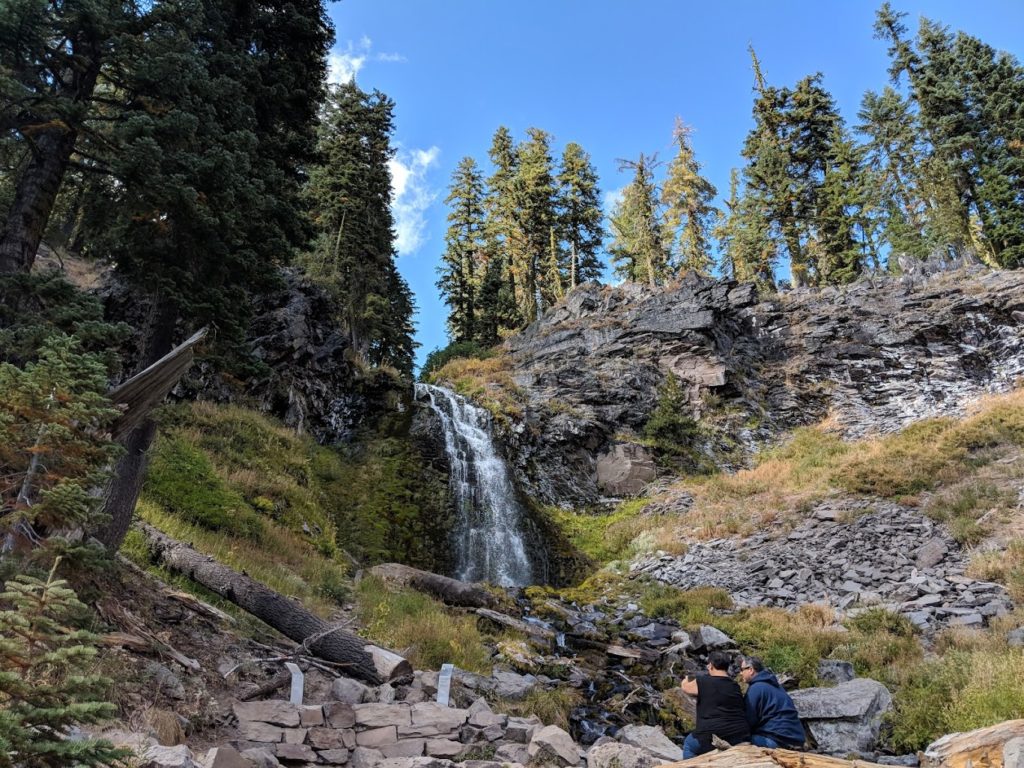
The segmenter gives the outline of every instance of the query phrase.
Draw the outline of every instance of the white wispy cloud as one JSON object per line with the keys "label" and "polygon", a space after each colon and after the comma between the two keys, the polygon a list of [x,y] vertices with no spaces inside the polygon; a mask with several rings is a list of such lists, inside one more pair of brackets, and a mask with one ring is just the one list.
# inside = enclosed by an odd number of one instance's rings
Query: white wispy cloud
{"label": "white wispy cloud", "polygon": [[623,199],[626,185],[617,189],[609,190],[605,191],[603,195],[603,209],[606,216],[610,216],[614,211],[617,206]]}
{"label": "white wispy cloud", "polygon": [[337,47],[331,51],[328,57],[328,82],[334,84],[340,84],[352,81],[368,61],[373,61],[389,63],[401,63],[407,60],[401,53],[390,52],[372,53],[373,42],[369,37],[364,35],[357,41],[348,40],[343,48]]}
{"label": "white wispy cloud", "polygon": [[425,242],[426,211],[438,196],[439,191],[431,187],[427,177],[430,170],[436,163],[441,150],[437,147],[432,145],[429,149],[398,150],[396,156],[388,162],[392,180],[392,211],[395,219],[396,233],[396,245],[399,255],[409,255],[415,253]]}

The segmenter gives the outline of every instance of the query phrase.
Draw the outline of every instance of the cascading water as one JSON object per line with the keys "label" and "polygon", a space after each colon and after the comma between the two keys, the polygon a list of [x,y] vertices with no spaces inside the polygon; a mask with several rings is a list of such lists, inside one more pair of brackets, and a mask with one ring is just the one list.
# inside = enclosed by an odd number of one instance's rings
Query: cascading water
{"label": "cascading water", "polygon": [[497,453],[492,435],[490,414],[447,389],[425,384],[416,384],[416,399],[426,397],[443,425],[446,451],[451,471],[450,486],[458,509],[454,540],[456,577],[464,581],[485,581],[504,586],[526,585],[532,582],[531,561],[527,554],[524,533],[525,517],[504,461]]}

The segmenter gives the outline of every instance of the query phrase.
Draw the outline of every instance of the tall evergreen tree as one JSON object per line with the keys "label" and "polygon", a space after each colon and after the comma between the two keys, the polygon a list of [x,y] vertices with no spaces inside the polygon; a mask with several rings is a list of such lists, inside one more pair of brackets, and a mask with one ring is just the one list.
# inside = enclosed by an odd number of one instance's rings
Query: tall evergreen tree
{"label": "tall evergreen tree", "polygon": [[483,177],[472,157],[464,157],[454,171],[445,202],[450,207],[447,219],[449,224],[445,238],[446,248],[442,258],[437,285],[449,307],[448,326],[450,336],[455,343],[478,338],[476,325],[479,293],[486,269],[485,194]]}
{"label": "tall evergreen tree", "polygon": [[483,292],[489,298],[483,302],[488,309],[494,307],[494,313],[489,317],[488,324],[511,330],[522,325],[521,309],[517,298],[522,289],[518,286],[512,267],[512,246],[517,225],[517,217],[514,187],[514,182],[518,174],[519,157],[515,143],[507,127],[501,125],[493,136],[489,154],[494,171],[487,181],[487,195],[486,199],[488,268],[485,277],[486,288]]}
{"label": "tall evergreen tree", "polygon": [[[764,267],[764,261],[775,261],[756,256],[755,252],[775,254],[786,250],[790,258],[793,281],[798,284],[806,275],[798,225],[799,191],[790,174],[790,140],[786,112],[789,107],[790,92],[767,84],[756,53],[751,46],[750,52],[755,79],[755,99],[753,109],[754,126],[746,137],[742,152],[748,163],[743,170],[744,184],[743,198],[744,214],[744,234],[752,238],[747,251],[759,266]],[[760,243],[761,237],[768,238],[769,244]]]}
{"label": "tall evergreen tree", "polygon": [[862,150],[856,146],[844,128],[838,123],[833,127],[823,179],[818,193],[815,216],[815,230],[811,249],[812,257],[818,282],[827,284],[848,283],[857,278],[865,268],[869,260],[877,260],[873,228],[868,216],[867,194],[862,167]]}
{"label": "tall evergreen tree", "polygon": [[641,154],[637,161],[623,161],[622,169],[634,169],[634,178],[624,190],[622,199],[611,214],[611,225],[614,238],[610,251],[616,274],[623,279],[636,282],[645,282],[652,286],[663,283],[670,275],[670,264],[669,251],[663,232],[663,224],[658,202],[659,196],[653,177],[654,158]]}
{"label": "tall evergreen tree", "polygon": [[677,117],[673,136],[678,152],[669,165],[667,176],[661,190],[661,202],[665,209],[664,222],[667,236],[672,238],[676,269],[691,270],[704,275],[710,274],[713,264],[711,249],[711,229],[718,213],[712,202],[717,193],[715,187],[700,174],[701,165],[696,161],[690,139],[691,130]]}
{"label": "tall evergreen tree", "polygon": [[331,90],[324,113],[319,144],[322,161],[311,170],[307,193],[315,227],[319,231],[311,261],[339,299],[353,347],[372,364],[391,364],[410,374],[406,352],[411,341],[406,338],[411,310],[411,294],[395,267],[395,236],[391,200],[391,178],[388,162],[395,154],[390,142],[393,129],[393,101],[378,91],[366,94],[352,80]]}
{"label": "tall evergreen tree", "polygon": [[100,116],[96,90],[104,70],[109,84],[139,41],[145,15],[140,5],[122,0],[57,0],[45,4],[29,0],[7,0],[0,9],[0,134],[11,171],[4,207],[0,211],[0,274],[30,271],[63,179],[82,134],[88,130],[89,120]]}
{"label": "tall evergreen tree", "polygon": [[928,203],[923,190],[923,171],[924,151],[916,118],[907,101],[891,87],[886,87],[881,94],[869,91],[864,95],[858,117],[861,122],[855,129],[867,138],[864,149],[865,182],[871,216],[877,220],[880,237],[892,253],[903,253],[919,258],[927,256],[930,244],[926,238]]}
{"label": "tall evergreen tree", "polygon": [[603,220],[597,174],[589,155],[577,143],[568,143],[564,149],[558,178],[558,220],[561,238],[566,244],[568,265],[562,270],[567,272],[567,285],[570,290],[583,282],[599,279],[602,272],[600,253],[604,237]]}
{"label": "tall evergreen tree", "polygon": [[[558,299],[553,272],[544,268],[545,255],[550,253],[551,230],[557,225],[557,191],[550,147],[551,135],[539,128],[528,128],[526,140],[517,147],[517,172],[512,184],[512,198],[515,216],[509,250],[510,266],[515,282],[517,302],[525,322],[532,322],[544,308]],[[561,265],[562,257],[556,257],[556,261]]]}
{"label": "tall evergreen tree", "polygon": [[768,290],[775,290],[774,272],[777,258],[776,244],[770,234],[771,225],[764,206],[753,193],[742,197],[739,193],[739,171],[733,168],[730,175],[730,193],[726,203],[726,212],[720,217],[714,232],[722,257],[722,268],[724,273],[739,281],[753,281]]}
{"label": "tall evergreen tree", "polygon": [[[85,202],[89,252],[110,259],[136,291],[149,299],[151,311],[138,365],[147,365],[169,350],[177,336],[205,323],[214,326],[219,347],[228,351],[246,328],[248,295],[275,282],[277,265],[305,242],[307,236],[298,191],[314,149],[314,119],[323,90],[326,53],[333,36],[321,0],[274,0],[245,6],[224,0],[169,0],[151,5],[152,26],[136,47],[134,64],[114,91],[121,111],[104,135],[91,139],[86,148],[91,156],[107,151],[93,163],[93,183]],[[146,422],[130,434],[103,507],[112,520],[100,539],[115,549],[126,533],[144,473],[146,451],[156,431],[153,422]]]}

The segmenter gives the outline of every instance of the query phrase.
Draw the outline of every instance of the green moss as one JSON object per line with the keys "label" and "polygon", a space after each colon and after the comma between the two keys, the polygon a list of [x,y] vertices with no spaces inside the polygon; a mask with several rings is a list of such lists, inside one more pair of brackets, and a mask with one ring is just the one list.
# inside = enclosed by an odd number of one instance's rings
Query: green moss
{"label": "green moss", "polygon": [[564,534],[573,547],[596,563],[602,564],[620,559],[628,554],[631,542],[647,527],[637,520],[639,513],[650,501],[646,496],[621,502],[611,513],[592,513],[584,511],[566,510],[556,507],[546,507],[546,514]]}
{"label": "green moss", "polygon": [[184,520],[210,530],[221,531],[235,536],[259,540],[263,533],[263,527],[260,519],[240,494],[217,475],[211,462],[203,452],[179,434],[161,437],[151,461],[144,489],[147,498]]}

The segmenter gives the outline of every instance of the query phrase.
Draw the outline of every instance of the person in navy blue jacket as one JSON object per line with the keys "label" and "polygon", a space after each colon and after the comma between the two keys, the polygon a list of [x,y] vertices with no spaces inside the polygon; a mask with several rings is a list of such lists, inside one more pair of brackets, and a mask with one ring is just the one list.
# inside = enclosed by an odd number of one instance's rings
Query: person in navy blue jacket
{"label": "person in navy blue jacket", "polygon": [[770,748],[798,748],[804,745],[805,733],[792,699],[781,686],[774,674],[765,668],[762,661],[755,657],[741,657],[740,677],[748,686],[745,697],[746,716],[751,732],[751,741],[754,745]]}

